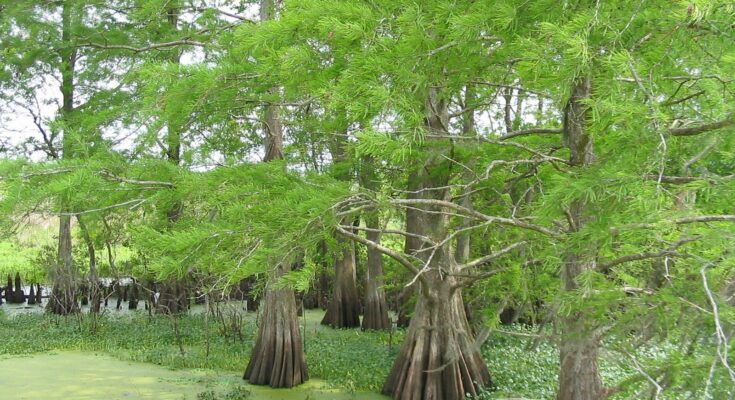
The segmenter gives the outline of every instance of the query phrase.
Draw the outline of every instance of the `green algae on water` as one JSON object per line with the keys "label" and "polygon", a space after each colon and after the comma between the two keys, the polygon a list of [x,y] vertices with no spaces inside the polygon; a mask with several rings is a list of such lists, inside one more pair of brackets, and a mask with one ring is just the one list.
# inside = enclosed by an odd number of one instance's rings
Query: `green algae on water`
{"label": "green algae on water", "polygon": [[171,370],[151,364],[122,361],[109,356],[90,352],[62,351],[53,353],[24,356],[0,356],[0,387],[14,399],[76,399],[81,400],[154,399],[169,400],[196,399],[198,393],[208,390],[223,392],[238,385],[246,386],[252,394],[251,400],[304,400],[308,399],[341,400],[375,400],[387,398],[373,393],[351,393],[327,388],[323,381],[312,380],[301,386],[290,389],[278,389],[249,385],[231,372],[204,370]]}

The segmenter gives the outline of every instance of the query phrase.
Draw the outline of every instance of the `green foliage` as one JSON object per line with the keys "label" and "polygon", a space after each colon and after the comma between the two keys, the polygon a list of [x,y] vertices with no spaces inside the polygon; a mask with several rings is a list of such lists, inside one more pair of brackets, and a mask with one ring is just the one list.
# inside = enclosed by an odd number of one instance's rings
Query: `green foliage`
{"label": "green foliage", "polygon": [[197,394],[197,400],[246,400],[250,398],[252,394],[249,390],[243,386],[237,386],[230,389],[222,395],[218,394],[215,390],[210,390]]}
{"label": "green foliage", "polygon": [[[401,230],[410,216],[396,201],[410,197],[413,184],[447,186],[441,197],[456,206],[471,204],[471,216],[447,215],[447,254],[455,251],[461,229],[472,241],[470,256],[474,260],[522,240],[525,246],[471,271],[496,274],[465,292],[468,302],[487,304],[486,325],[497,328],[497,315],[505,305],[522,309],[533,321],[546,311],[558,316],[580,316],[611,338],[604,346],[635,354],[626,344],[675,342],[693,351],[670,350],[644,360],[677,394],[691,392],[708,380],[712,357],[724,346],[712,338],[718,324],[733,324],[733,222],[688,223],[696,215],[732,215],[734,153],[732,23],[735,7],[721,1],[490,1],[286,0],[273,19],[259,23],[230,21],[205,2],[195,10],[183,2],[118,0],[96,4],[69,0],[35,5],[0,0],[0,43],[4,61],[0,74],[0,98],[4,105],[33,112],[49,78],[72,74],[77,96],[73,109],[34,119],[46,134],[11,153],[32,154],[37,158],[9,158],[0,164],[0,225],[8,232],[29,214],[82,216],[94,247],[120,253],[114,269],[112,253],[99,267],[104,274],[127,273],[150,279],[215,278],[229,285],[251,275],[262,276],[276,264],[301,265],[279,282],[305,291],[320,265],[339,250],[334,230],[351,207],[378,215],[386,229]],[[583,78],[592,82],[583,120],[596,159],[585,167],[570,165],[568,134],[522,135],[517,131],[570,127],[565,117],[573,87]],[[346,353],[366,361],[370,373],[351,369],[339,353],[311,360],[312,369],[325,376],[339,373],[341,385],[377,388],[391,354],[379,351]],[[33,281],[53,260],[47,247],[35,258],[25,240],[0,243],[0,274],[18,267]],[[537,354],[513,353],[535,374],[519,392],[551,397],[555,352],[549,347]],[[285,160],[259,165],[269,111],[276,109],[285,133]],[[411,278],[395,260],[385,260],[390,290]],[[562,286],[568,262],[580,257],[587,269]],[[391,232],[380,239],[389,250],[404,252],[404,237]],[[695,135],[675,135],[676,130],[718,122],[723,125]],[[196,53],[185,44],[160,46],[153,52],[134,48],[182,40],[198,42]],[[363,340],[363,336],[345,332],[334,348]],[[357,178],[370,165],[376,173],[367,188]],[[62,56],[72,49],[80,61],[71,72]],[[640,391],[642,372],[630,378],[629,393]],[[85,270],[85,246],[76,246],[78,269]],[[502,390],[517,391],[501,373],[496,381]],[[713,377],[722,383],[726,367],[715,362]],[[661,357],[672,365],[670,374],[656,370]],[[67,27],[60,24],[62,9],[74,15]],[[48,157],[38,161],[36,147]],[[187,16],[172,23],[179,10]],[[317,253],[324,242],[329,254]],[[416,182],[420,171],[429,180]]]}
{"label": "green foliage", "polygon": [[45,268],[34,264],[33,260],[35,255],[35,251],[13,242],[5,241],[0,242],[0,278],[2,278],[0,286],[5,286],[5,278],[9,275],[15,276],[16,273],[19,273],[24,283],[32,283],[41,282],[45,274]]}

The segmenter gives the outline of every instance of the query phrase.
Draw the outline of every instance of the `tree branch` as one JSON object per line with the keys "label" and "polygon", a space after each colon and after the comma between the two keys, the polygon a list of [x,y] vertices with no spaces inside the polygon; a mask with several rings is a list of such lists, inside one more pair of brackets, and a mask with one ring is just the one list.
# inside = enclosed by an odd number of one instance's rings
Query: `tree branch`
{"label": "tree branch", "polygon": [[114,180],[118,182],[146,186],[155,186],[174,187],[174,184],[169,182],[157,181],[134,180],[121,177],[110,172],[105,170],[103,170],[98,173],[102,176]]}
{"label": "tree branch", "polygon": [[486,263],[502,256],[521,246],[525,245],[528,242],[522,241],[513,244],[504,248],[499,251],[476,259],[467,263],[460,265],[458,268],[460,271],[478,266]]}
{"label": "tree branch", "polygon": [[731,221],[735,221],[735,215],[705,215],[701,216],[698,216],[681,218],[674,221],[674,223],[679,224],[685,224],[703,222],[712,222]]}
{"label": "tree branch", "polygon": [[374,232],[382,234],[394,234],[416,238],[422,241],[434,245],[433,241],[429,238],[425,236],[421,235],[415,234],[401,230],[393,229],[377,229],[358,226],[349,226],[349,227],[342,225],[343,228],[363,231],[370,232]]}
{"label": "tree branch", "polygon": [[419,269],[398,252],[374,242],[348,231],[338,225],[336,228],[337,232],[346,237],[354,241],[361,243],[394,259],[411,272],[419,276],[419,279],[426,285],[424,278],[419,275]]}
{"label": "tree branch", "polygon": [[81,47],[88,47],[113,50],[115,49],[131,51],[137,53],[157,49],[181,46],[189,46],[204,47],[207,45],[202,42],[185,39],[180,40],[153,44],[143,47],[137,47],[126,45],[103,44],[90,42],[78,45]]}
{"label": "tree branch", "polygon": [[527,129],[513,131],[509,132],[504,135],[500,137],[500,140],[505,140],[510,139],[516,137],[537,134],[561,134],[564,130],[560,128],[531,128]]}
{"label": "tree branch", "polygon": [[[489,216],[448,201],[429,199],[395,199],[388,201],[392,204],[403,205],[428,205],[449,208],[481,220],[499,224],[512,226],[535,231],[553,237],[560,237],[560,233],[545,227],[538,225],[529,223],[518,219],[493,216]],[[427,210],[420,210],[425,212]]]}
{"label": "tree branch", "polygon": [[[664,176],[666,175],[660,177],[660,182],[664,183],[673,184],[684,184],[702,180],[706,180],[710,181],[715,180],[721,180],[734,179],[735,175],[719,176]],[[659,177],[658,175],[648,174],[645,179],[658,181]]]}
{"label": "tree branch", "polygon": [[719,129],[730,126],[735,124],[735,114],[731,114],[731,115],[719,121],[711,123],[696,126],[680,128],[672,128],[668,130],[672,136],[693,136]]}
{"label": "tree branch", "polygon": [[679,256],[681,255],[675,251],[680,247],[686,244],[693,242],[702,238],[702,236],[694,236],[681,239],[665,249],[657,252],[644,252],[623,256],[605,263],[598,263],[596,269],[601,272],[604,273],[608,272],[611,268],[617,265],[633,261],[670,256]]}
{"label": "tree branch", "polygon": [[98,208],[86,210],[78,212],[65,212],[55,214],[61,216],[76,216],[88,214],[111,209],[125,206],[130,205],[129,210],[132,210],[137,207],[141,204],[147,200],[143,198],[137,198],[139,199],[134,199],[120,203]]}

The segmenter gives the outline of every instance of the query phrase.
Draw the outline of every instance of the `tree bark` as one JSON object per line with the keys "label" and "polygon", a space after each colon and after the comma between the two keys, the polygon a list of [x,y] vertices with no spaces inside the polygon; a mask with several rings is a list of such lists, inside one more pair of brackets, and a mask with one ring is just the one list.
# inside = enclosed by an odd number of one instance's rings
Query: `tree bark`
{"label": "tree bark", "polygon": [[[371,247],[367,247],[367,268],[362,326],[362,330],[388,330],[392,328],[383,287],[383,264],[382,253]],[[370,190],[376,190],[377,186],[374,161],[366,156],[363,160],[361,171],[361,185]],[[366,234],[368,240],[379,244],[381,239],[379,218],[377,214],[368,212],[363,218],[366,227],[370,229]]]}
{"label": "tree bark", "polygon": [[[290,265],[277,264],[267,275],[268,283],[264,291],[264,301],[261,307],[263,313],[255,345],[252,351],[250,360],[244,374],[243,378],[253,384],[266,385],[276,388],[297,386],[308,379],[308,375],[299,328],[294,292],[292,288],[286,287],[277,289],[270,286],[282,276],[290,271]],[[269,19],[273,14],[274,3],[270,0],[261,0],[260,16],[262,21]],[[280,123],[276,124],[272,123],[264,129],[270,129],[269,135],[280,138],[270,143],[283,143],[283,134]],[[279,110],[277,104],[269,104],[267,113],[272,119],[280,121]],[[272,157],[282,157],[282,149],[267,151]],[[266,158],[265,163],[279,158]]]}
{"label": "tree bark", "polygon": [[[600,338],[590,318],[582,311],[578,311],[560,320],[561,330],[559,388],[556,400],[573,400],[602,399],[607,396],[600,375],[598,361],[598,353],[600,345]],[[588,106],[584,103],[591,97],[591,80],[586,76],[576,82],[564,112],[564,125],[563,136],[564,144],[570,149],[570,164],[576,168],[587,168],[594,162],[593,141],[587,130],[588,120]],[[563,290],[568,292],[576,290],[578,286],[576,280],[582,273],[594,267],[595,250],[591,246],[587,248],[569,250],[565,256],[561,274]],[[571,229],[578,230],[591,220],[588,210],[588,205],[582,198],[573,201],[569,207],[568,214],[573,225]]]}
{"label": "tree bark", "polygon": [[460,290],[452,292],[448,280],[431,289],[423,288],[417,299],[417,304],[405,339],[398,356],[383,387],[383,393],[395,399],[406,400],[454,400],[465,399],[467,394],[477,397],[479,386],[483,386],[490,382],[489,372],[479,352],[479,348],[472,335],[465,314]]}
{"label": "tree bark", "polygon": [[[300,384],[309,379],[305,361],[298,323],[296,305],[293,289],[287,288],[275,289],[267,287],[263,305],[263,314],[256,342],[243,378],[253,384],[262,385],[268,385],[275,388],[289,388]],[[271,277],[271,282],[275,282],[279,276],[288,272],[290,268],[279,266],[276,273]]]}
{"label": "tree bark", "polygon": [[[383,268],[382,253],[372,248],[367,248],[367,272],[364,311],[362,326],[362,330],[388,330],[392,328],[388,312],[385,295],[383,288]],[[370,216],[366,218],[366,224],[368,228],[376,229],[380,228],[376,217]],[[376,243],[380,243],[380,233],[373,231],[367,231],[367,239]]]}
{"label": "tree bark", "polygon": [[71,229],[71,222],[69,216],[60,216],[60,222],[58,252],[58,259],[55,273],[53,277],[53,288],[46,307],[47,311],[55,314],[64,315],[75,313],[79,311],[79,306],[76,300],[77,289],[76,274],[73,263],[72,254]]}
{"label": "tree bark", "polygon": [[82,235],[87,247],[89,258],[89,275],[88,279],[89,283],[89,291],[90,313],[96,314],[100,312],[101,298],[101,294],[99,281],[96,266],[96,255],[94,245],[88,230],[81,216],[77,215],[76,220],[77,218]]}
{"label": "tree bark", "polygon": [[359,313],[359,305],[358,294],[356,284],[356,268],[354,254],[354,243],[348,239],[338,238],[340,245],[343,246],[340,254],[335,257],[335,279],[333,295],[321,324],[330,326],[334,328],[351,328],[360,326]]}
{"label": "tree bark", "polygon": [[[467,395],[477,396],[481,387],[487,386],[490,382],[490,376],[467,320],[460,287],[452,274],[458,273],[458,264],[453,261],[453,248],[444,240],[449,234],[449,217],[437,206],[419,206],[408,231],[420,237],[427,237],[434,243],[445,243],[432,248],[422,241],[413,244],[421,246],[415,254],[424,262],[424,267],[417,280],[419,287],[416,308],[410,322],[408,332],[398,356],[384,385],[383,392],[397,400],[454,400],[465,399]],[[421,186],[414,194],[417,198],[443,200],[449,196],[448,190],[437,189],[447,186],[451,175],[451,166],[441,153],[429,156],[422,167],[414,172]],[[445,136],[448,118],[446,102],[435,89],[431,87],[427,101],[426,129],[430,132]]]}
{"label": "tree bark", "polygon": [[[79,307],[76,301],[77,282],[72,255],[71,216],[62,214],[60,217],[57,262],[53,278],[53,287],[46,310],[52,313],[64,315],[79,312]],[[71,159],[73,155],[72,143],[68,129],[70,123],[69,118],[74,109],[74,76],[76,57],[76,50],[72,43],[71,32],[72,28],[71,23],[71,5],[69,1],[64,1],[62,5],[62,42],[66,45],[60,50],[61,58],[61,70],[62,82],[61,86],[62,98],[62,108],[61,112],[63,120],[67,123],[64,127],[62,142],[62,159]],[[61,204],[62,213],[68,211],[66,204]]]}
{"label": "tree bark", "polygon": [[[334,287],[327,311],[321,323],[336,328],[346,328],[359,327],[360,301],[357,286],[354,242],[340,237],[335,238],[342,249],[334,259],[335,271]],[[335,164],[343,164],[347,163],[346,147],[347,143],[345,137],[337,137],[332,153]],[[337,169],[344,169],[336,174],[338,179],[350,181],[351,177],[347,167],[343,166]]]}

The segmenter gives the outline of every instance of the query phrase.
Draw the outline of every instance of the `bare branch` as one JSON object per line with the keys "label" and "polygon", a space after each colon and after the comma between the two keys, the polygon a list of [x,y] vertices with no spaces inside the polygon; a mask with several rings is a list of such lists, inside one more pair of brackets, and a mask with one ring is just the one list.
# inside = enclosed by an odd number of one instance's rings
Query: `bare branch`
{"label": "bare branch", "polygon": [[515,137],[531,135],[546,134],[546,135],[551,134],[557,135],[562,133],[564,129],[558,128],[531,128],[527,129],[512,131],[500,137],[500,140],[505,140],[510,139]]}
{"label": "bare branch", "polygon": [[713,140],[698,153],[684,163],[682,167],[683,171],[688,172],[690,170],[691,166],[698,162],[705,157],[720,143],[718,139]]}
{"label": "bare branch", "polygon": [[[535,231],[553,237],[560,237],[560,233],[545,227],[527,222],[519,219],[493,216],[489,216],[448,201],[429,199],[393,199],[388,202],[399,205],[428,205],[452,209],[471,217],[493,223],[512,226]],[[420,210],[426,213],[427,210]]]}
{"label": "bare branch", "polygon": [[735,124],[735,114],[731,114],[726,118],[716,122],[689,127],[679,128],[672,128],[668,130],[672,136],[693,136],[719,129],[723,128],[728,127]]}
{"label": "bare branch", "polygon": [[129,179],[115,175],[108,171],[103,170],[98,173],[102,176],[122,183],[126,183],[145,186],[155,186],[174,187],[174,184],[170,182],[156,181],[135,180]]}
{"label": "bare branch", "polygon": [[[706,180],[707,181],[711,181],[726,180],[735,179],[735,175],[719,176],[716,175],[712,176],[661,176],[660,180],[662,183],[675,184],[684,184],[693,182]],[[650,174],[646,175],[646,179],[659,181],[659,176]]]}
{"label": "bare branch", "polygon": [[695,236],[683,238],[676,242],[666,249],[656,252],[644,252],[623,256],[605,263],[597,263],[597,270],[604,273],[609,271],[613,267],[617,265],[633,261],[671,256],[682,256],[675,250],[686,244],[693,242],[702,238],[702,236]]}
{"label": "bare branch", "polygon": [[470,262],[463,264],[458,267],[460,271],[463,270],[476,267],[498,258],[527,243],[526,241],[522,241],[513,244],[502,249],[497,252],[478,258]]}
{"label": "bare branch", "polygon": [[74,171],[74,168],[56,168],[58,169],[53,169],[32,173],[22,175],[23,180],[24,179],[28,179],[32,177],[45,176],[53,175],[70,172]]}
{"label": "bare branch", "polygon": [[185,39],[180,40],[153,44],[143,47],[137,47],[126,45],[103,44],[90,42],[81,44],[80,47],[89,47],[93,48],[114,50],[115,49],[131,51],[137,53],[157,49],[181,46],[187,46],[204,47],[207,45],[202,42]]}
{"label": "bare branch", "polygon": [[[386,255],[387,255],[394,259],[414,274],[419,275],[419,271],[418,268],[402,255],[396,251],[374,242],[346,230],[338,225],[336,228],[337,232],[350,239],[363,244]],[[427,283],[420,277],[423,283]]]}
{"label": "bare branch", "polygon": [[519,91],[519,93],[524,92],[532,94],[538,96],[536,97],[541,97],[549,99],[553,99],[552,95],[532,90],[519,86],[503,84],[489,82],[483,81],[475,80],[470,83],[486,86],[501,88],[510,89]]}
{"label": "bare branch", "polygon": [[[257,23],[254,20],[240,15],[229,12],[216,8],[212,8],[212,9],[221,14],[232,18],[238,19],[238,20],[250,23]],[[206,9],[200,9],[200,11],[201,11]]]}
{"label": "bare branch", "polygon": [[[672,223],[679,225],[694,223],[720,222],[735,221],[735,215],[704,215],[700,216],[685,217],[673,220]],[[634,229],[638,228],[643,229],[647,229],[656,228],[657,225],[652,223],[640,223],[642,224],[637,224],[623,225],[625,226],[611,228],[611,231],[615,234],[623,229]]]}
{"label": "bare branch", "polygon": [[687,217],[678,219],[674,221],[677,224],[685,224],[703,222],[712,222],[731,221],[735,221],[735,215],[702,215],[704,216]]}
{"label": "bare branch", "polygon": [[718,344],[716,352],[719,359],[723,366],[725,367],[732,382],[735,383],[735,371],[729,364],[729,352],[728,335],[726,334],[721,321],[717,302],[712,292],[709,287],[706,272],[711,265],[711,263],[703,266],[700,271],[703,282],[703,287],[712,308],[713,318],[716,327],[715,331]]}
{"label": "bare branch", "polygon": [[133,210],[141,204],[147,200],[139,197],[138,199],[134,199],[120,203],[104,207],[86,210],[78,212],[67,212],[57,213],[57,215],[62,216],[76,216],[94,213],[107,210],[126,206],[130,205],[129,210]]}
{"label": "bare branch", "polygon": [[376,229],[358,226],[346,226],[342,225],[343,228],[348,229],[364,231],[369,232],[374,232],[382,234],[394,234],[416,238],[422,241],[434,245],[433,241],[429,238],[425,236],[411,233],[406,231],[394,229]]}

